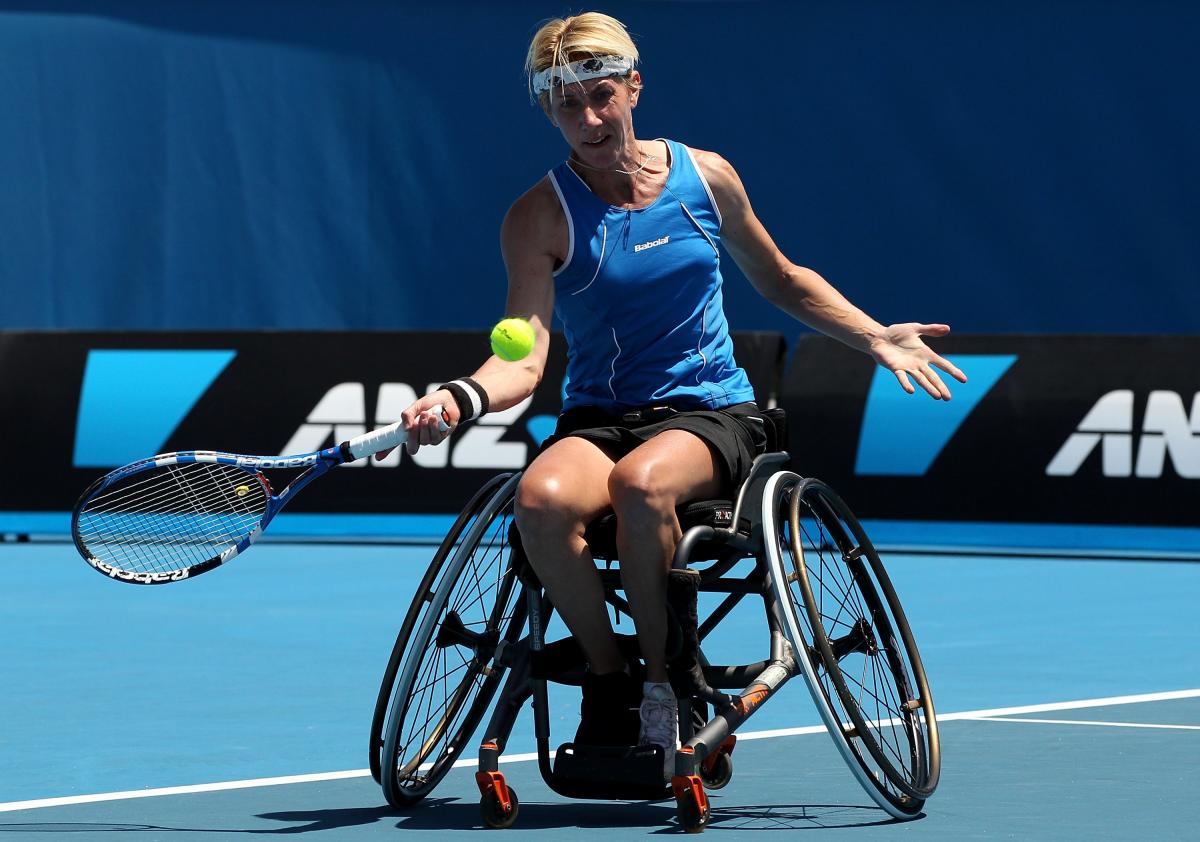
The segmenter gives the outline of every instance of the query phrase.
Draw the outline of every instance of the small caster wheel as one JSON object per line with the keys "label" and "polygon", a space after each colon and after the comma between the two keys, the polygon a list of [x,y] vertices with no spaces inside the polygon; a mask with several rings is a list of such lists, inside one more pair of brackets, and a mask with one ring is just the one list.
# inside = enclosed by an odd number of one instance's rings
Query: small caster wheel
{"label": "small caster wheel", "polygon": [[495,790],[490,790],[481,798],[480,805],[481,814],[484,824],[491,828],[501,829],[511,827],[515,822],[518,814],[519,802],[515,789],[508,787],[508,793],[510,801],[510,808],[506,813],[502,808],[499,798]]}
{"label": "small caster wheel", "polygon": [[694,795],[688,791],[677,799],[679,825],[688,833],[701,833],[710,821],[710,809],[707,803],[702,807],[698,804]]}
{"label": "small caster wheel", "polygon": [[701,765],[700,776],[706,788],[710,790],[715,790],[723,788],[730,782],[733,772],[732,760],[729,754],[722,751],[714,755],[711,759],[711,765],[707,762]]}

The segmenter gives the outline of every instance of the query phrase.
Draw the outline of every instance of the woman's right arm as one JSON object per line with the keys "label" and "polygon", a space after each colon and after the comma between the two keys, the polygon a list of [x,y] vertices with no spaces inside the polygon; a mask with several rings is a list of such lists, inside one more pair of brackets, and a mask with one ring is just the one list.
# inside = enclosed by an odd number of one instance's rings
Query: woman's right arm
{"label": "woman's right arm", "polygon": [[[508,362],[492,355],[470,377],[487,393],[490,412],[510,408],[531,395],[543,376],[549,348],[549,334],[554,302],[554,267],[566,254],[568,233],[562,209],[548,181],[544,179],[517,200],[506,214],[501,230],[501,246],[508,279],[505,315],[526,318],[534,329],[535,343],[531,353],[520,361]],[[401,415],[408,434],[408,451],[413,454],[420,445],[440,443],[459,422],[460,414],[453,396],[447,390],[438,390],[417,400]],[[439,431],[436,418],[427,412],[440,403],[450,417],[450,431]]]}

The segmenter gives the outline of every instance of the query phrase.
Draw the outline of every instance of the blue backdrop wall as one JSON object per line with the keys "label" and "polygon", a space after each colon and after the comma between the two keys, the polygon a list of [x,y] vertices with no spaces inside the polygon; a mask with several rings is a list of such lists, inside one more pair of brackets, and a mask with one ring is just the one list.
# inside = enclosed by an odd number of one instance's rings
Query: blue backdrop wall
{"label": "blue backdrop wall", "polygon": [[[577,9],[557,3],[97,2],[5,4],[0,30],[0,328],[476,328],[492,323],[503,308],[504,278],[496,239],[508,204],[565,153],[562,140],[529,101],[520,70],[525,46],[540,19]],[[1200,112],[1194,106],[1200,7],[1181,3],[1123,3],[647,2],[601,4],[628,23],[643,49],[647,89],[636,115],[640,136],[667,136],[721,152],[740,170],[760,215],[790,257],[821,272],[882,321],[944,320],[960,331],[1200,332],[1200,212],[1196,199]],[[735,329],[797,329],[760,299],[727,261],[728,306]]]}

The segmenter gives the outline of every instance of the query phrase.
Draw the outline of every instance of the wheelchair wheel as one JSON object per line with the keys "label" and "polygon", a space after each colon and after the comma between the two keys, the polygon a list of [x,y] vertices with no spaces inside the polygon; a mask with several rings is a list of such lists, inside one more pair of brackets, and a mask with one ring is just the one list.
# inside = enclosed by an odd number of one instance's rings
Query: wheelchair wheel
{"label": "wheelchair wheel", "polygon": [[[414,599],[398,638],[377,703],[371,753],[374,773],[376,763],[386,799],[394,807],[408,807],[427,796],[456,762],[487,709],[503,677],[504,668],[491,663],[500,641],[515,642],[525,623],[525,602],[514,571],[508,541],[518,474],[502,476],[483,488],[464,510],[442,544]],[[382,746],[376,739],[382,730]]]}
{"label": "wheelchair wheel", "polygon": [[878,555],[862,527],[843,501],[825,483],[782,473],[771,479],[764,494],[764,521],[774,539],[767,542],[773,588],[783,605],[786,625],[814,699],[835,744],[866,792],[890,815],[901,819],[916,816],[936,787],[940,771],[940,747],[935,712],[923,666],[903,609]]}
{"label": "wheelchair wheel", "polygon": [[495,477],[479,489],[461,512],[436,551],[426,572],[418,587],[398,634],[385,671],[377,698],[371,726],[369,756],[369,767],[376,783],[381,784],[381,753],[384,743],[382,733],[399,668],[414,629],[418,626],[430,602],[448,558],[483,507],[511,475],[502,474]]}

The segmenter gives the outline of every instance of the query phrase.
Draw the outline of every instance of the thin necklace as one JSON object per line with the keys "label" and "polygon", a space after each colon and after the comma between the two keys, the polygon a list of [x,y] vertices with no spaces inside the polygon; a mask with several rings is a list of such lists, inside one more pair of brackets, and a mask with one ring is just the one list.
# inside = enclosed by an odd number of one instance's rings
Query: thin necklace
{"label": "thin necklace", "polygon": [[620,169],[604,169],[590,166],[573,156],[569,158],[570,161],[592,171],[603,172],[613,172],[631,176],[640,173],[649,164],[653,161],[659,160],[657,155],[650,153],[642,153],[646,155],[640,166],[631,171],[627,171]]}

